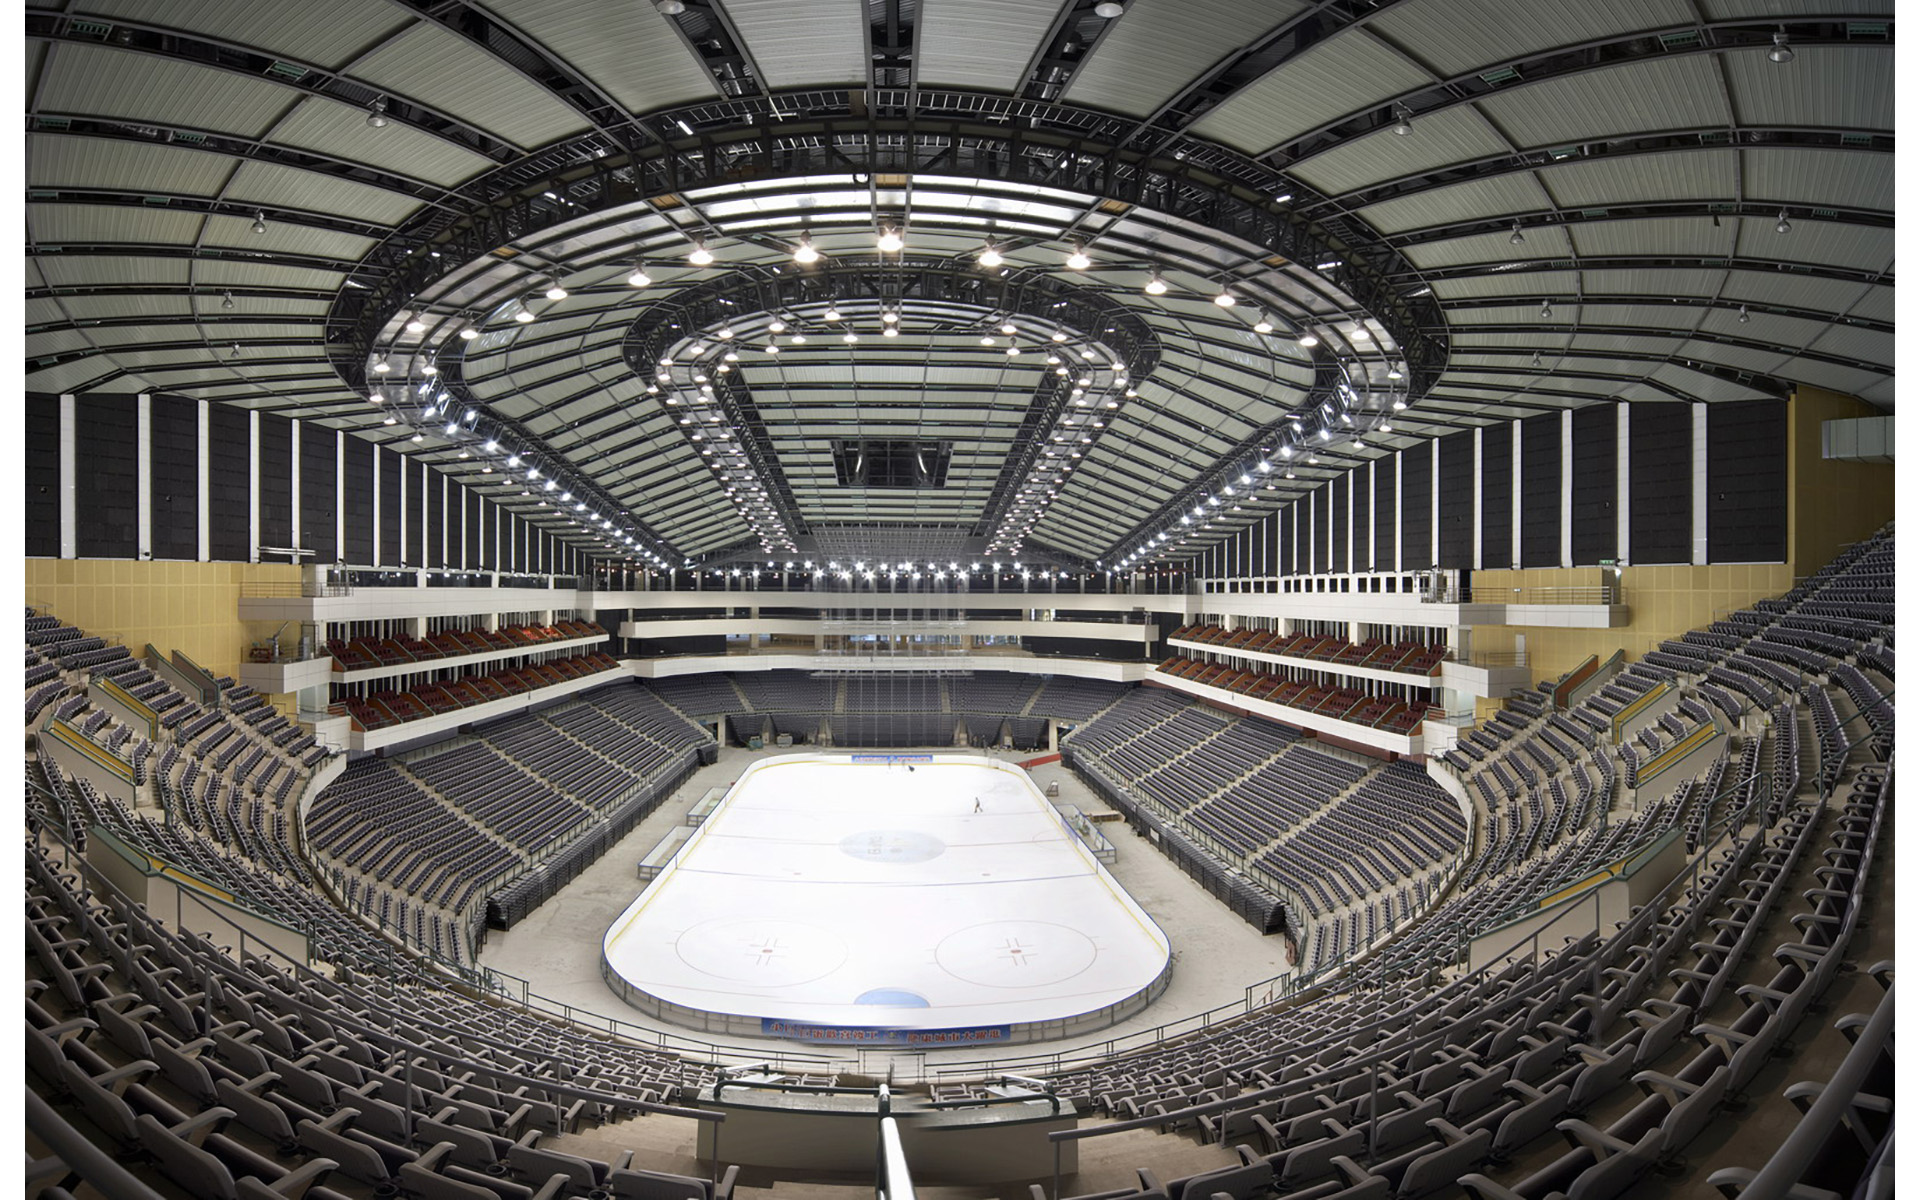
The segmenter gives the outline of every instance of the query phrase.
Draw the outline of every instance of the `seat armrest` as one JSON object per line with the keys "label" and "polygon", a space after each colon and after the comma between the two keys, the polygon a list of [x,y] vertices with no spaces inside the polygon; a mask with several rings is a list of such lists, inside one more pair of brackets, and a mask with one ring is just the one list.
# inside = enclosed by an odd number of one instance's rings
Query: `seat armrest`
{"label": "seat armrest", "polygon": [[117,1094],[122,1094],[130,1084],[141,1082],[159,1070],[157,1062],[142,1059],[108,1071],[92,1078],[94,1082]]}
{"label": "seat armrest", "polygon": [[728,1167],[714,1188],[714,1200],[730,1200],[740,1168],[736,1163]]}
{"label": "seat armrest", "polygon": [[1347,1155],[1333,1155],[1330,1161],[1349,1186],[1356,1186],[1366,1181],[1371,1174]]}
{"label": "seat armrest", "polygon": [[233,1109],[217,1106],[204,1110],[199,1114],[169,1128],[168,1132],[197,1147],[203,1144],[208,1134],[221,1131],[236,1114]]}
{"label": "seat armrest", "polygon": [[1574,1148],[1585,1148],[1592,1153],[1596,1161],[1602,1161],[1616,1153],[1623,1153],[1633,1148],[1631,1144],[1604,1131],[1583,1120],[1567,1119],[1556,1123],[1556,1127]]}
{"label": "seat armrest", "polygon": [[1460,1177],[1459,1183],[1466,1190],[1479,1200],[1526,1200],[1519,1194],[1486,1176],[1476,1173],[1468,1173]]}
{"label": "seat armrest", "polygon": [[339,1166],[336,1160],[317,1156],[309,1160],[296,1169],[274,1181],[269,1187],[272,1192],[292,1200],[300,1200],[310,1188],[323,1182],[331,1172]]}

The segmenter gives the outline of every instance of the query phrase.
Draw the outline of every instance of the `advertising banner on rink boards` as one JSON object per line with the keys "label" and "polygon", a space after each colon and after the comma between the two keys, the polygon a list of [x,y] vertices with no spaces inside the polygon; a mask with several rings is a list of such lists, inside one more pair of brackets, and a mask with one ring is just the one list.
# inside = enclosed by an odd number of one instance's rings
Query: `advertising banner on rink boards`
{"label": "advertising banner on rink boards", "polygon": [[1003,1043],[1009,1040],[1011,1026],[1005,1025],[943,1029],[905,1029],[866,1027],[823,1026],[772,1018],[762,1018],[762,1032],[767,1036],[817,1043],[905,1046],[931,1046]]}

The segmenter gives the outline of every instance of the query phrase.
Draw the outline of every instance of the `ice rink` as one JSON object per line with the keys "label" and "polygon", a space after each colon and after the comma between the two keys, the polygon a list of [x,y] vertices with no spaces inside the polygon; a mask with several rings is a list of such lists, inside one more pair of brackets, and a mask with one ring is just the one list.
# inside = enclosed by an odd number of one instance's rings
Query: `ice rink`
{"label": "ice rink", "polygon": [[709,1030],[829,1041],[920,1044],[1015,1041],[1079,1031],[1131,1016],[1164,986],[1171,951],[1165,935],[1099,864],[1020,768],[974,756],[936,753],[914,763],[859,761],[886,756],[798,754],[764,760],[749,768],[670,864],[610,926],[603,940],[603,975],[627,1002],[676,1023]]}

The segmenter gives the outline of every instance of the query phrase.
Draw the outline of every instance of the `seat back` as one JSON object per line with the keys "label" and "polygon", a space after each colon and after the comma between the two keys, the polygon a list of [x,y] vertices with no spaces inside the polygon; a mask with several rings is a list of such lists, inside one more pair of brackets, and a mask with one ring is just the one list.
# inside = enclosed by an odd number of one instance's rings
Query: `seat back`
{"label": "seat back", "polygon": [[227,1167],[213,1154],[174,1135],[150,1115],[142,1114],[135,1121],[140,1145],[153,1157],[165,1175],[189,1194],[202,1200],[237,1200],[234,1181]]}

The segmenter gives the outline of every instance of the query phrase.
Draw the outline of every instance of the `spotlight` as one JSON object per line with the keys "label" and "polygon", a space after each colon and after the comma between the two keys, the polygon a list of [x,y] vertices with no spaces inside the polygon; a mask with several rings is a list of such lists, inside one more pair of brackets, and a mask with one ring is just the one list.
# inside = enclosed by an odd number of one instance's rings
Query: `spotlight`
{"label": "spotlight", "polygon": [[263,211],[257,211],[255,219],[251,226],[251,231],[257,235],[263,235],[266,231],[266,227]]}
{"label": "spotlight", "polygon": [[985,243],[977,258],[979,265],[990,268],[1001,266],[1004,261],[1003,255],[995,243],[990,241]]}
{"label": "spotlight", "polygon": [[1514,223],[1508,240],[1511,245],[1518,245],[1524,243],[1525,239],[1520,222],[1516,220]]}
{"label": "spotlight", "polygon": [[560,301],[566,299],[569,294],[560,284],[556,278],[550,280],[550,285],[544,296],[551,301]]}
{"label": "spotlight", "polygon": [[1071,252],[1065,260],[1065,264],[1069,269],[1078,270],[1086,269],[1092,264],[1089,256],[1085,253],[1084,246],[1076,241]]}
{"label": "spotlight", "polygon": [[384,374],[389,372],[391,368],[389,362],[384,358],[373,364],[373,369],[376,374]]}
{"label": "spotlight", "polygon": [[463,340],[470,341],[476,339],[479,335],[479,330],[470,325],[465,325],[459,332],[459,337]]}
{"label": "spotlight", "polygon": [[1213,299],[1214,304],[1223,308],[1231,308],[1238,302],[1230,290],[1223,286],[1221,290]]}
{"label": "spotlight", "polygon": [[636,288],[643,288],[651,284],[652,278],[647,273],[642,262],[636,262],[636,266],[626,280],[629,285]]}
{"label": "spotlight", "polygon": [[1739,306],[1738,313],[1738,322],[1743,324],[1748,323],[1750,319],[1747,307],[1744,303]]}
{"label": "spotlight", "polygon": [[1412,131],[1412,113],[1402,105],[1394,105],[1396,120],[1391,127],[1392,132],[1398,136],[1408,136]]}
{"label": "spotlight", "polygon": [[1118,0],[1102,0],[1094,6],[1095,14],[1104,19],[1115,19],[1124,13],[1124,5]]}
{"label": "spotlight", "polygon": [[688,255],[688,260],[692,265],[703,266],[711,265],[714,261],[714,255],[707,249],[704,238],[694,238],[693,248]]}
{"label": "spotlight", "polygon": [[813,246],[809,235],[802,234],[793,251],[792,257],[794,262],[804,265],[808,265],[818,262],[821,256],[819,252]]}
{"label": "spotlight", "polygon": [[407,321],[404,328],[407,333],[414,334],[424,333],[426,326],[417,313]]}
{"label": "spotlight", "polygon": [[1541,307],[1539,311],[1539,316],[1544,319],[1553,317],[1553,310],[1548,300],[1543,299]]}
{"label": "spotlight", "polygon": [[521,324],[530,323],[535,320],[535,316],[530,310],[523,307],[520,311],[516,313],[514,319]]}
{"label": "spotlight", "polygon": [[383,96],[377,96],[369,104],[370,111],[366,119],[367,126],[374,129],[383,129],[390,123],[386,117],[387,99]]}
{"label": "spotlight", "polygon": [[1143,289],[1146,294],[1157,296],[1167,294],[1168,286],[1156,268],[1151,274]]}
{"label": "spotlight", "polygon": [[656,11],[662,15],[671,17],[683,14],[686,10],[685,0],[655,0]]}
{"label": "spotlight", "polygon": [[1788,216],[1787,210],[1783,208],[1780,213],[1775,228],[1776,234],[1785,234],[1791,231],[1792,226]]}
{"label": "spotlight", "polygon": [[879,232],[876,241],[876,248],[882,253],[895,253],[904,250],[904,240],[901,234],[891,226],[883,226]]}
{"label": "spotlight", "polygon": [[1274,328],[1273,324],[1262,315],[1255,323],[1253,327],[1255,332],[1263,335],[1272,333]]}
{"label": "spotlight", "polygon": [[1298,344],[1303,347],[1310,348],[1317,346],[1319,343],[1319,339],[1311,333],[1303,333],[1298,339]]}
{"label": "spotlight", "polygon": [[1791,63],[1795,57],[1795,53],[1788,44],[1788,36],[1783,30],[1772,35],[1773,47],[1767,52],[1767,59],[1776,64],[1784,64]]}

